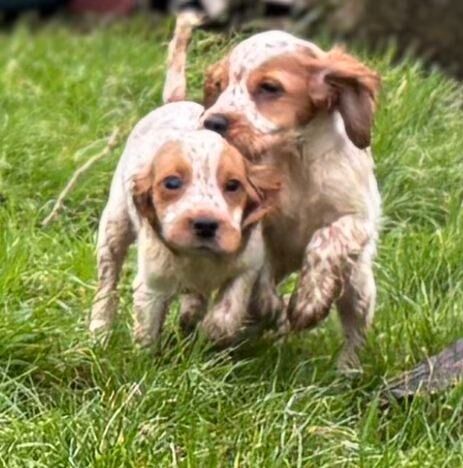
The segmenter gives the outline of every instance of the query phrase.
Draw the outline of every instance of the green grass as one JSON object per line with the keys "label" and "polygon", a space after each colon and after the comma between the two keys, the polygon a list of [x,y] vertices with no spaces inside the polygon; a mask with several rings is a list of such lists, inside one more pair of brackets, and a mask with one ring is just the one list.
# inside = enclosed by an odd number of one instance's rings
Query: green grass
{"label": "green grass", "polygon": [[[135,19],[87,32],[56,23],[35,30],[23,23],[0,35],[0,460],[5,467],[233,466],[237,467],[358,466],[463,467],[462,423],[462,387],[384,408],[377,403],[384,381],[463,336],[463,220],[460,213],[463,187],[463,102],[461,88],[437,73],[426,74],[414,61],[391,66],[390,54],[365,58],[384,74],[384,87],[373,139],[378,178],[384,199],[384,225],[377,263],[379,294],[376,320],[363,356],[364,376],[350,383],[336,373],[334,362],[342,340],[335,314],[321,327],[278,344],[261,343],[236,355],[211,352],[205,343],[181,339],[173,313],[165,329],[162,355],[154,359],[131,344],[130,291],[133,263],[127,266],[122,285],[121,317],[107,349],[93,344],[86,330],[86,320],[95,289],[95,231],[122,143],[112,155],[89,171],[69,198],[58,221],[45,230],[39,226],[74,169],[103,146],[113,128],[120,125],[125,136],[137,119],[159,104],[164,72],[163,64],[168,31],[149,20]],[[189,74],[192,97],[200,98],[202,70],[228,46],[225,39],[199,32],[192,47]]]}

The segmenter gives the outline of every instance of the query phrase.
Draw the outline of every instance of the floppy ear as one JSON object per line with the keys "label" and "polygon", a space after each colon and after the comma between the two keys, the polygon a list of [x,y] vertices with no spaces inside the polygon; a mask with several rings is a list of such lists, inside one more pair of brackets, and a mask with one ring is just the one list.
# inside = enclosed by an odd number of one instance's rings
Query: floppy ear
{"label": "floppy ear", "polygon": [[150,221],[150,223],[157,222],[157,218],[152,196],[152,188],[154,176],[152,164],[148,164],[134,179],[134,183],[132,191],[132,197],[136,208],[140,215]]}
{"label": "floppy ear", "polygon": [[314,61],[309,80],[310,91],[313,95],[315,104],[320,104],[328,110],[338,109],[344,122],[347,135],[356,146],[363,149],[370,145],[373,120],[377,96],[380,86],[380,77],[376,72],[370,69],[355,58],[345,53],[340,48],[335,48],[319,60]]}
{"label": "floppy ear", "polygon": [[204,84],[204,94],[203,99],[205,108],[211,107],[215,102],[222,91],[224,90],[228,83],[228,55],[206,69]]}
{"label": "floppy ear", "polygon": [[282,184],[282,179],[276,168],[266,165],[257,165],[246,162],[247,170],[247,183],[246,187],[247,197],[247,202],[244,211],[242,225],[243,229],[260,221],[265,215],[277,208],[279,196]]}

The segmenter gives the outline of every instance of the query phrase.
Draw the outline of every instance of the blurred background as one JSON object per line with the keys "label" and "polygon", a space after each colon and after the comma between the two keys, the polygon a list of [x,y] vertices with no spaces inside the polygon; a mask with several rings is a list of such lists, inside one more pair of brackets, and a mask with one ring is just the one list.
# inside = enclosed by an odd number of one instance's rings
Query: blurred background
{"label": "blurred background", "polygon": [[457,0],[255,0],[251,1],[245,0],[0,0],[0,18],[4,24],[14,23],[20,16],[26,14],[45,19],[55,15],[109,18],[143,12],[147,14],[170,14],[185,7],[201,9],[207,14],[208,20],[206,27],[230,30],[282,28],[302,36],[325,35],[331,39],[345,42],[360,41],[371,49],[382,48],[392,42],[399,58],[405,54],[414,54],[429,66],[436,66],[459,78],[463,78],[463,0]]}

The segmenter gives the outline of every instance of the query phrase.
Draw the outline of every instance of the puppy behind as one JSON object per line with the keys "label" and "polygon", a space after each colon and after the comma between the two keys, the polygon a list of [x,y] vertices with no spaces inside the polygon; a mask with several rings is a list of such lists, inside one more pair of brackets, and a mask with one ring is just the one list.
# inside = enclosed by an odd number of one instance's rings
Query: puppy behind
{"label": "puppy behind", "polygon": [[345,346],[339,362],[341,367],[358,366],[356,350],[362,345],[365,329],[373,319],[376,290],[372,265],[375,254],[380,212],[380,198],[374,174],[374,166],[369,145],[380,78],[375,72],[342,50],[336,49],[325,52],[314,44],[281,31],[269,31],[252,36],[235,46],[228,56],[209,69],[205,82],[205,101],[207,109],[202,119],[204,126],[219,133],[251,160],[262,161],[276,167],[287,180],[281,194],[281,208],[276,215],[264,219],[264,231],[270,259],[268,289],[272,289],[291,272],[300,271],[299,285],[294,292],[288,307],[288,317],[292,328],[296,330],[312,327],[326,317],[332,304],[336,302],[346,337]]}

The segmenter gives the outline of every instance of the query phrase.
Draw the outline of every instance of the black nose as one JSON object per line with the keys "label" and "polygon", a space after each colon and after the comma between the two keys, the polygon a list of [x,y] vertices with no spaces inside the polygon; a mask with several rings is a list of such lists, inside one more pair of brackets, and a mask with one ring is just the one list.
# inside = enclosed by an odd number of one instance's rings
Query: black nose
{"label": "black nose", "polygon": [[213,114],[207,118],[204,122],[204,128],[208,129],[218,133],[223,136],[227,132],[229,125],[229,121],[224,115],[220,114]]}
{"label": "black nose", "polygon": [[212,219],[203,218],[199,218],[193,221],[193,227],[196,235],[201,238],[205,239],[209,239],[214,237],[219,226],[218,222]]}

